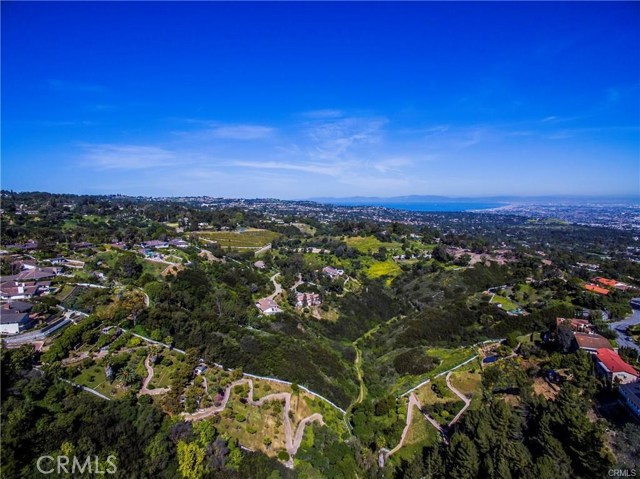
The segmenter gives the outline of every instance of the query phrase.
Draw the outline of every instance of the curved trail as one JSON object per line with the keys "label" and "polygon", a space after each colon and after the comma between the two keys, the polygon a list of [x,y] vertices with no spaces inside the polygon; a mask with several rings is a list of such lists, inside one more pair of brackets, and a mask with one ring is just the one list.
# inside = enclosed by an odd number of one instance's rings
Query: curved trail
{"label": "curved trail", "polygon": [[446,383],[449,389],[453,392],[463,401],[465,405],[463,407],[458,413],[452,420],[447,427],[450,427],[456,423],[462,415],[469,407],[472,401],[455,388],[451,383],[450,379],[452,372],[449,372],[446,377]]}
{"label": "curved trail", "polygon": [[415,406],[423,415],[440,433],[443,437],[446,443],[447,441],[446,432],[442,426],[437,421],[427,414],[422,411],[422,406],[415,394],[412,392],[409,397],[406,423],[399,442],[393,449],[389,450],[385,448],[381,448],[379,452],[378,462],[380,467],[384,466],[388,458],[402,448],[404,444],[413,420],[413,410]]}
{"label": "curved trail", "polygon": [[276,278],[281,274],[279,273],[275,273],[270,279],[274,286],[275,290],[272,294],[268,296],[268,298],[274,300],[276,296],[277,296],[282,293],[282,285],[276,281]]}
{"label": "curved trail", "polygon": [[[223,400],[220,406],[213,406],[191,414],[187,413],[181,413],[186,421],[195,421],[203,419],[222,412],[225,408],[229,400],[232,391],[234,387],[239,385],[248,384],[249,388],[249,392],[247,398],[248,403],[253,406],[260,407],[265,403],[269,401],[284,401],[285,406],[283,412],[285,439],[285,447],[291,458],[295,455],[300,446],[306,425],[311,422],[317,422],[321,425],[325,424],[321,413],[315,413],[302,419],[293,434],[291,421],[289,415],[291,407],[291,393],[287,392],[275,393],[265,396],[257,400],[253,399],[253,380],[245,378],[233,382],[225,390]],[[287,464],[292,467],[292,460]]]}
{"label": "curved trail", "polygon": [[145,367],[147,371],[147,377],[144,379],[142,387],[137,395],[151,395],[151,396],[164,394],[171,390],[168,388],[164,388],[148,389],[148,386],[154,375],[153,367],[150,365],[149,356],[147,356],[144,362]]}

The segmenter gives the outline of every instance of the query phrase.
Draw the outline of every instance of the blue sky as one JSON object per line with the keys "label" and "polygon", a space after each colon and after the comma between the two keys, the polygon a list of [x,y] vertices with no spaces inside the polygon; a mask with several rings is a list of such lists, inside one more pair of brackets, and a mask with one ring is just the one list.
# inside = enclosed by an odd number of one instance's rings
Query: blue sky
{"label": "blue sky", "polygon": [[364,3],[336,3],[2,2],[2,187],[22,191],[35,190],[74,193],[298,198],[325,196],[433,194],[463,196],[576,194],[593,195],[639,195],[640,179],[640,3],[504,3]]}

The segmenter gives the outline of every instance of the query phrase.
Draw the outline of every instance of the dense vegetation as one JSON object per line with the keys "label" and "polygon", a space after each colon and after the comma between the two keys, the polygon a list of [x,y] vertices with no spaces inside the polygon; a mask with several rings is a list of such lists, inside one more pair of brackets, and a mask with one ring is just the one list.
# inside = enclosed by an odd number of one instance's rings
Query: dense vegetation
{"label": "dense vegetation", "polygon": [[[605,476],[613,465],[635,465],[640,435],[636,427],[593,418],[594,406],[616,394],[597,379],[589,356],[571,352],[572,332],[558,331],[556,343],[532,338],[553,336],[556,318],[589,315],[600,333],[612,340],[617,335],[601,317],[624,318],[634,291],[613,290],[605,297],[584,290],[595,274],[579,264],[588,263],[599,273],[639,286],[640,269],[626,251],[632,236],[606,229],[538,222],[508,216],[467,214],[425,214],[419,225],[341,216],[330,222],[296,210],[278,217],[242,207],[209,208],[189,199],[181,201],[3,192],[2,245],[11,252],[0,259],[3,276],[13,274],[16,258],[40,261],[63,255],[86,264],[53,279],[54,294],[35,299],[34,311],[54,316],[65,308],[89,314],[47,341],[42,354],[27,347],[2,350],[2,477],[38,477],[33,465],[39,455],[75,454],[118,457],[118,477],[272,477],[394,477],[533,478]],[[223,433],[220,420],[184,422],[180,413],[202,407],[191,386],[199,360],[234,370],[228,374],[239,379],[244,372],[278,378],[307,387],[347,410],[339,428],[310,424],[290,470],[286,450],[268,455],[242,449],[231,428]],[[379,467],[379,452],[397,445],[406,426],[408,397],[402,393],[431,378],[422,412],[437,418],[445,428],[448,445],[433,430],[420,436],[411,425],[412,443]],[[172,367],[164,397],[137,396],[144,373],[144,351],[135,351],[141,341],[132,332],[186,351],[178,360],[157,352],[159,367]],[[505,339],[488,352],[501,360],[483,368],[478,359],[460,372],[474,377],[471,387],[472,405],[456,425],[447,423],[464,405],[436,376],[473,359],[482,343]],[[128,387],[108,403],[61,380],[81,380],[86,370],[103,367],[91,357],[102,349],[112,374]],[[189,243],[158,258],[140,248],[143,241],[179,238]],[[536,390],[549,370],[562,370],[570,379],[556,386],[549,398]],[[273,316],[258,313],[257,300],[273,296],[283,311]],[[319,294],[321,305],[296,306],[298,292]],[[621,349],[620,355],[632,364],[639,359],[635,349]],[[20,244],[34,239],[39,245],[27,257]],[[249,243],[240,234],[247,228],[260,228]],[[210,242],[215,238],[232,237],[237,247]],[[329,265],[344,272],[334,278],[322,272]],[[616,428],[619,440],[607,439],[605,427]],[[261,248],[260,237],[271,238],[270,247]],[[87,357],[70,365],[64,362],[86,353]],[[99,283],[96,288],[76,283]]]}

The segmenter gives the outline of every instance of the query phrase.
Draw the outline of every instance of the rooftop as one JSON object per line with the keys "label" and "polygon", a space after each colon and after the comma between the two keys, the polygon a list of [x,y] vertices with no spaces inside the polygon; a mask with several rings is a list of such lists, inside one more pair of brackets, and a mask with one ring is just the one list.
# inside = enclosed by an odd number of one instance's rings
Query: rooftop
{"label": "rooftop", "polygon": [[610,349],[602,348],[597,350],[596,355],[597,358],[610,372],[615,373],[624,372],[635,376],[640,377],[640,373],[627,363],[614,351]]}
{"label": "rooftop", "polygon": [[606,349],[613,350],[613,348],[608,340],[604,337],[598,334],[592,334],[576,332],[574,336],[579,348],[584,349]]}

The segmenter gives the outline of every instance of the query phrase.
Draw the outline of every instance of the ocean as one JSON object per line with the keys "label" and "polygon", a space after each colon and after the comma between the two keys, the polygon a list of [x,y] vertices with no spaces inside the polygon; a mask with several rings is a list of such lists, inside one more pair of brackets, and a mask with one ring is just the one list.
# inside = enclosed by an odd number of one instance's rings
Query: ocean
{"label": "ocean", "polygon": [[505,206],[505,203],[488,203],[466,202],[419,202],[411,203],[377,202],[368,204],[357,202],[352,202],[347,201],[332,203],[341,206],[372,206],[383,207],[392,209],[422,212],[463,212],[473,210],[480,210],[491,209]]}

